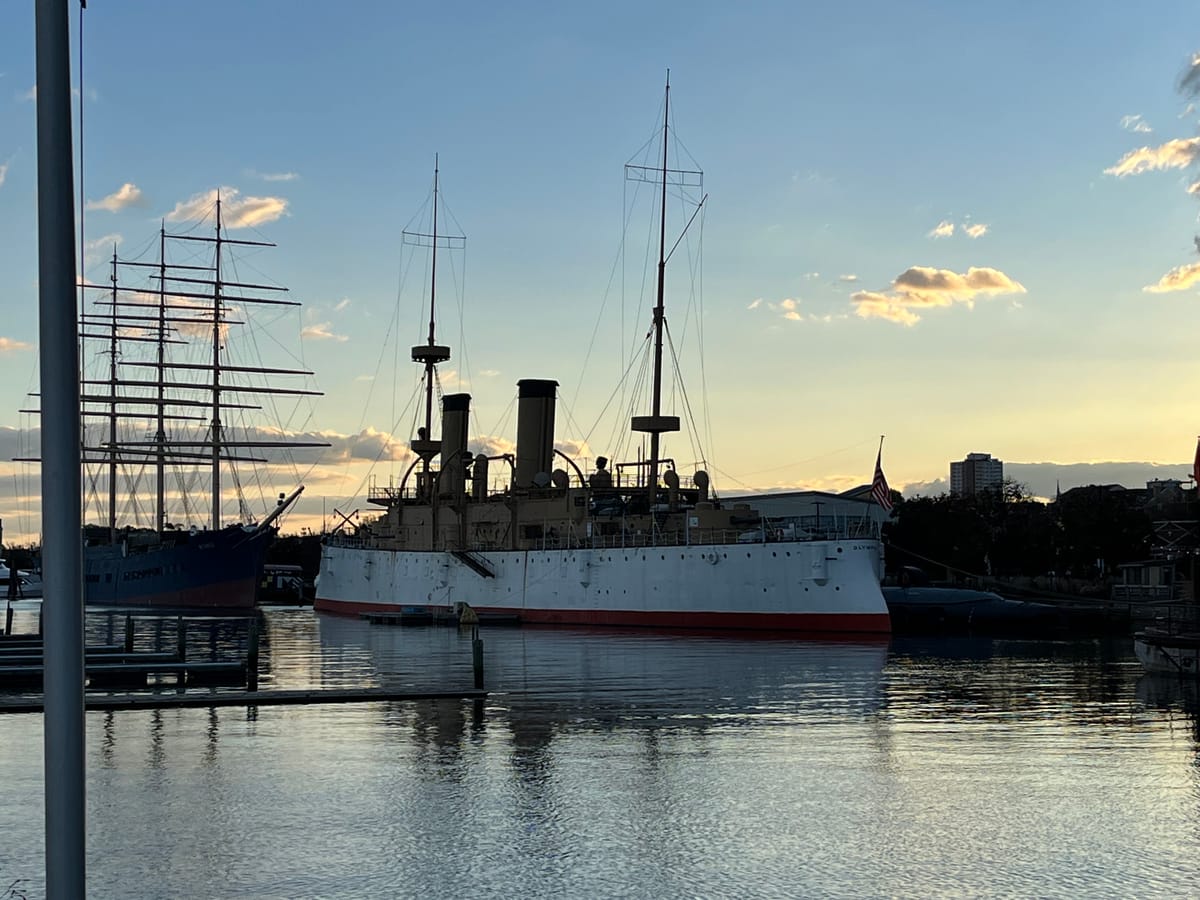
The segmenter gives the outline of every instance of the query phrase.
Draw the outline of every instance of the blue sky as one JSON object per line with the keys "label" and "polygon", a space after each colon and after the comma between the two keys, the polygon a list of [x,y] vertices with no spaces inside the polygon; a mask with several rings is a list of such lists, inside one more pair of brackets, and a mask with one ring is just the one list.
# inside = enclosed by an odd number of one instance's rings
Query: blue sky
{"label": "blue sky", "polygon": [[[446,202],[467,235],[464,333],[480,436],[492,436],[522,377],[556,377],[575,423],[597,419],[617,379],[616,351],[599,350],[581,379],[581,363],[601,309],[604,339],[620,325],[619,298],[605,292],[621,238],[624,164],[653,133],[668,66],[677,134],[705,172],[703,302],[710,465],[725,491],[791,486],[839,488],[869,480],[880,433],[889,477],[895,486],[945,479],[949,461],[980,450],[1014,462],[1188,461],[1197,429],[1195,289],[1147,293],[1168,270],[1196,262],[1197,198],[1187,194],[1195,169],[1169,166],[1123,176],[1104,173],[1132,151],[1196,136],[1199,117],[1176,87],[1200,46],[1195,5],[1166,1],[1135,13],[1118,3],[603,4],[471,4],[425,9],[398,3],[174,3],[92,0],[85,15],[85,197],[96,206],[85,214],[86,240],[120,235],[122,254],[152,240],[160,218],[191,197],[222,186],[262,202],[257,232],[280,248],[252,262],[306,303],[303,317],[277,326],[309,329],[303,352],[324,392],[307,427],[342,436],[393,428],[391,399],[367,409],[364,385],[382,351],[381,333],[397,302],[401,230],[427,199],[434,153],[440,154]],[[18,411],[37,379],[33,3],[9,3],[0,42],[0,285],[8,298],[0,365],[0,424],[23,427]],[[666,309],[673,324],[690,315],[687,265],[671,269]],[[402,302],[401,343],[422,337],[419,294]],[[630,300],[626,315],[625,345],[645,330]],[[442,335],[459,347],[457,313],[442,322]],[[103,250],[90,255],[87,277],[104,278]],[[935,290],[912,293],[916,276]]]}

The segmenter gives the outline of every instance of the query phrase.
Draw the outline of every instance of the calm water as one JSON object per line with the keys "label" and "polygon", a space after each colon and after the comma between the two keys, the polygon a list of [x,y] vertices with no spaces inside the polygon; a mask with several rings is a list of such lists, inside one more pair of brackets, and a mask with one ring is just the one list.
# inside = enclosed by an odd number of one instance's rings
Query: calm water
{"label": "calm water", "polygon": [[[1196,692],[1144,677],[1126,644],[896,639],[890,646],[633,632],[485,628],[488,699],[485,703],[408,703],[88,714],[89,887],[97,898],[520,897],[655,897],[1200,896],[1200,775]],[[262,687],[470,687],[470,644],[454,630],[387,628],[296,609],[266,612]],[[37,715],[0,716],[0,899],[13,879],[30,898],[42,895],[41,721]],[[189,656],[228,652],[245,641],[244,623],[191,631]],[[138,622],[138,647],[175,646],[174,623]],[[90,616],[93,639],[106,639],[107,621]],[[26,610],[17,627],[37,625]]]}

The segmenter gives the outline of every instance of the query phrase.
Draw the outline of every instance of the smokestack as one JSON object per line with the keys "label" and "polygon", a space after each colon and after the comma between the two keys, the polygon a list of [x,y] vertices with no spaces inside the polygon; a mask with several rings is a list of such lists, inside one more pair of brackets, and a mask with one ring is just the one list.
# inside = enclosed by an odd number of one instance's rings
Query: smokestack
{"label": "smokestack", "polygon": [[514,487],[519,488],[531,488],[534,484],[534,477],[539,473],[549,474],[552,470],[556,390],[558,382],[552,380],[524,379],[518,382],[518,419],[516,461],[514,472]]}
{"label": "smokestack", "polygon": [[472,487],[473,499],[481,502],[487,500],[488,477],[488,458],[481,453],[475,456],[472,471]]}
{"label": "smokestack", "polygon": [[444,394],[442,408],[442,426],[441,469],[439,493],[457,498],[463,494],[465,488],[464,465],[469,423],[470,394]]}

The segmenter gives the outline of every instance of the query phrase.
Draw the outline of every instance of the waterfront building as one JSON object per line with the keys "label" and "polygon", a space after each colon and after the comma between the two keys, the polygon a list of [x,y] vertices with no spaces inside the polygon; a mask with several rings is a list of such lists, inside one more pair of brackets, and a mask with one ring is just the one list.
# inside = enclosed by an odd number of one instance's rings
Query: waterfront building
{"label": "waterfront building", "polygon": [[1001,460],[993,458],[990,454],[971,452],[964,460],[950,463],[950,481],[951,493],[955,495],[974,495],[986,490],[1001,490],[1003,481],[1003,464]]}

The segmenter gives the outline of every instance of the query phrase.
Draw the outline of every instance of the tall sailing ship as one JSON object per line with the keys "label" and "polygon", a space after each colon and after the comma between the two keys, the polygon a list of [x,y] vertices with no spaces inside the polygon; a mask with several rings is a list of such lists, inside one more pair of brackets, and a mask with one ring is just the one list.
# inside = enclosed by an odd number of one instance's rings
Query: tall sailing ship
{"label": "tall sailing ship", "polygon": [[[250,513],[246,479],[262,492],[261,470],[247,479],[242,469],[280,461],[278,453],[292,448],[328,446],[323,442],[286,439],[282,429],[250,426],[253,413],[282,398],[320,395],[316,390],[270,384],[267,378],[312,376],[309,370],[263,366],[233,358],[233,330],[244,328],[258,310],[300,306],[285,296],[286,288],[240,280],[229,253],[235,249],[273,247],[273,243],[230,238],[225,231],[219,194],[214,204],[215,230],[212,234],[159,231],[157,261],[120,259],[114,248],[108,285],[84,285],[99,294],[85,307],[80,326],[82,377],[80,391],[85,523],[98,512],[103,524],[84,524],[85,600],[92,605],[168,608],[243,609],[255,606],[267,548],[276,533],[275,522],[304,491],[301,485],[271,501],[260,518]],[[226,492],[237,494],[237,521],[228,521],[224,508]],[[88,371],[89,364],[99,361],[102,371]]]}
{"label": "tall sailing ship", "polygon": [[[889,617],[879,584],[883,549],[871,526],[832,538],[806,529],[803,521],[766,518],[748,504],[725,505],[716,497],[703,467],[685,475],[662,453],[664,436],[680,431],[680,417],[664,413],[663,392],[668,188],[701,174],[668,166],[669,81],[663,114],[661,160],[650,166],[626,166],[627,178],[652,185],[656,192],[658,253],[656,301],[646,350],[653,365],[649,414],[632,415],[631,428],[649,449],[615,465],[599,456],[590,475],[555,447],[556,380],[519,380],[516,453],[491,456],[468,449],[469,393],[441,396],[441,438],[434,438],[436,371],[452,354],[436,337],[437,174],[435,169],[433,233],[426,236],[433,258],[428,338],[412,348],[411,359],[424,368],[424,424],[410,444],[414,459],[398,485],[372,489],[367,498],[384,512],[350,532],[335,530],[324,542],[315,602],[318,610],[351,614],[467,604],[479,614],[513,615],[525,623],[882,633],[890,630]],[[488,478],[502,466],[504,486],[492,490]]]}

